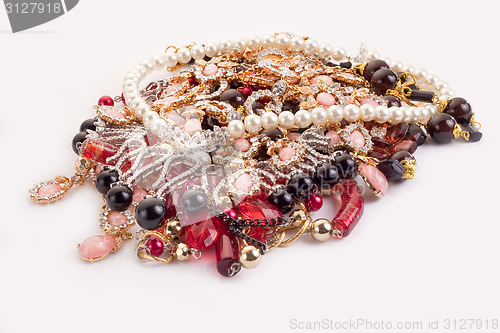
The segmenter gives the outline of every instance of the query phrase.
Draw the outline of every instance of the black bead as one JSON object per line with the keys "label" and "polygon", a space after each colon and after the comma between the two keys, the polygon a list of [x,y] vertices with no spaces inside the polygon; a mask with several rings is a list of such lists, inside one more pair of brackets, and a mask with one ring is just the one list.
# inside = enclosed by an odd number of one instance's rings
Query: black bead
{"label": "black bead", "polygon": [[387,68],[381,68],[374,73],[372,77],[370,82],[372,90],[377,94],[381,95],[385,94],[387,90],[395,88],[397,84],[398,80],[398,76],[391,69]]}
{"label": "black bead", "polygon": [[245,99],[245,95],[236,89],[230,89],[225,91],[219,96],[219,101],[229,103],[232,107],[236,109],[244,103]]}
{"label": "black bead", "polygon": [[388,160],[378,164],[377,168],[384,174],[388,181],[393,181],[400,180],[404,179],[402,177],[405,171],[405,169],[403,165],[397,160]]}
{"label": "black bead", "polygon": [[[264,130],[260,133],[263,134],[270,138],[271,140],[276,141],[283,138],[283,132],[280,130],[276,128],[274,129],[272,129]],[[267,151],[267,148],[266,149]]]}
{"label": "black bead", "polygon": [[309,175],[304,173],[294,175],[287,184],[287,189],[291,194],[297,198],[304,198],[308,196],[311,190],[314,186],[313,181]]}
{"label": "black bead", "polygon": [[85,132],[80,132],[73,137],[72,142],[72,148],[74,152],[78,155],[79,155],[79,153],[78,149],[81,144],[86,138],[87,133]]}
{"label": "black bead", "polygon": [[322,189],[324,185],[328,185],[329,187],[333,186],[338,183],[339,179],[339,174],[338,170],[336,166],[331,164],[332,163],[324,163],[318,167],[315,174],[315,180],[317,185]]}
{"label": "black bead", "polygon": [[472,125],[465,125],[467,126],[463,126],[463,130],[469,132],[469,138],[468,142],[476,142],[480,141],[482,137],[482,133],[475,127]]}
{"label": "black bead", "polygon": [[281,210],[281,208],[287,208],[293,206],[294,200],[293,196],[285,189],[281,188],[276,191],[270,194],[268,198],[269,203],[277,207]]}
{"label": "black bead", "polygon": [[269,159],[270,157],[271,156],[267,154],[267,151],[268,149],[266,145],[262,145],[258,150],[256,155],[254,158],[258,161],[265,161]]}
{"label": "black bead", "polygon": [[428,91],[424,91],[412,89],[410,96],[410,100],[418,101],[423,102],[431,103],[434,96],[434,92]]}
{"label": "black bead", "polygon": [[96,130],[95,119],[86,119],[80,126],[80,132],[87,132],[85,131],[90,130],[95,131]]}
{"label": "black bead", "polygon": [[133,192],[128,186],[118,185],[119,186],[114,186],[110,188],[106,195],[106,202],[109,208],[114,211],[124,211],[128,209],[132,203]]}
{"label": "black bead", "polygon": [[299,109],[299,103],[298,101],[291,100],[283,102],[282,111],[289,111],[295,114]]}
{"label": "black bead", "polygon": [[236,89],[244,86],[244,84],[238,81],[233,81],[232,83],[231,81],[230,88],[232,89]]}
{"label": "black bead", "polygon": [[115,170],[105,170],[100,173],[96,176],[95,183],[97,189],[99,193],[103,194],[107,194],[110,189],[111,184],[115,183],[119,181],[119,176],[117,171]]}
{"label": "black bead", "polygon": [[451,98],[449,102],[443,111],[443,112],[453,116],[460,125],[468,125],[471,117],[473,113],[471,106],[464,98],[459,97]]}
{"label": "black bead", "polygon": [[334,162],[338,170],[339,176],[342,179],[346,179],[351,178],[355,175],[357,171],[357,167],[356,163],[354,159],[351,155],[347,154],[342,154],[342,155],[335,158]]}
{"label": "black bead", "polygon": [[364,69],[363,73],[363,77],[369,82],[371,81],[373,74],[377,71],[382,68],[389,68],[388,64],[384,61],[382,60],[376,59],[369,62],[368,62]]}
{"label": "black bead", "polygon": [[180,200],[180,204],[186,214],[190,216],[195,216],[199,215],[204,212],[207,208],[208,198],[205,192],[197,190],[188,190],[181,196]]}
{"label": "black bead", "polygon": [[387,101],[387,107],[393,107],[393,106],[397,107],[401,107],[401,103],[399,99],[394,96],[390,95],[386,95],[382,98]]}
{"label": "black bead", "polygon": [[348,61],[346,62],[342,62],[338,65],[342,68],[350,69],[352,67],[352,63]]}
{"label": "black bead", "polygon": [[163,203],[159,198],[150,197],[141,201],[137,206],[135,210],[135,217],[140,227],[147,230],[154,230],[160,228],[164,223],[167,212],[167,210]]}
{"label": "black bead", "polygon": [[204,56],[203,60],[207,62],[209,62],[212,58],[208,56]]}

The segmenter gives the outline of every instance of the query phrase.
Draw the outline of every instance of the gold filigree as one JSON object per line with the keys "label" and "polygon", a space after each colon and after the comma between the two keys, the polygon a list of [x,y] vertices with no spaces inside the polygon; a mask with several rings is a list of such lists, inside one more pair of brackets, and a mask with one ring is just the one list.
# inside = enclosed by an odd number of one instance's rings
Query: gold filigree
{"label": "gold filigree", "polygon": [[413,179],[415,175],[416,171],[416,164],[415,160],[411,159],[412,160],[402,160],[401,163],[403,166],[405,170],[403,175],[402,178],[405,179]]}

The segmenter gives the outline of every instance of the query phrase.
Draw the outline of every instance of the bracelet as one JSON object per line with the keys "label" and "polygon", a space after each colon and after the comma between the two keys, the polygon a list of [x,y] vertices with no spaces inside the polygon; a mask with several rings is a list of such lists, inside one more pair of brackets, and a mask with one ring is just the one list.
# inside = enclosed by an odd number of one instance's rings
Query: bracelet
{"label": "bracelet", "polygon": [[[122,243],[135,237],[138,241],[136,252],[139,259],[167,263],[201,257],[207,251],[215,249],[218,272],[224,276],[234,276],[243,268],[255,268],[261,261],[263,255],[276,248],[288,246],[307,233],[317,241],[344,238],[350,234],[364,213],[364,199],[370,192],[381,198],[387,193],[389,182],[413,179],[416,172],[415,150],[430,136],[438,143],[447,143],[460,138],[470,142],[480,141],[482,135],[469,102],[456,96],[447,83],[426,71],[392,61],[362,47],[358,55],[347,55],[343,48],[318,43],[313,39],[285,33],[271,35],[181,47],[168,47],[164,53],[143,61],[125,75],[122,94],[116,97],[102,96],[95,107],[97,116],[83,122],[72,144],[77,157],[75,174],[71,177],[58,176],[35,185],[30,190],[30,197],[39,203],[49,203],[60,199],[75,185],[92,182],[105,201],[98,223],[104,234],[90,237],[78,245],[80,257],[89,262],[99,261],[121,247]],[[323,205],[332,196],[340,197],[341,204],[335,217],[317,217]],[[143,80],[154,71],[163,71],[165,76],[140,88]]]}

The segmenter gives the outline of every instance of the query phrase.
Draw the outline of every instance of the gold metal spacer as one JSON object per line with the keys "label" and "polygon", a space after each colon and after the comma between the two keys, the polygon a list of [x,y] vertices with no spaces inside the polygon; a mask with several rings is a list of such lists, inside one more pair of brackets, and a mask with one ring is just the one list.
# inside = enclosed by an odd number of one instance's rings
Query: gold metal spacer
{"label": "gold metal spacer", "polygon": [[414,160],[402,160],[401,163],[403,166],[405,170],[403,175],[402,178],[405,179],[413,179],[415,175],[416,169],[416,161]]}
{"label": "gold metal spacer", "polygon": [[482,126],[481,123],[477,122],[475,119],[475,113],[473,113],[469,121],[471,125],[475,127],[475,128],[479,130],[481,127]]}
{"label": "gold metal spacer", "polygon": [[470,136],[470,133],[466,131],[464,131],[458,123],[455,125],[452,133],[454,137],[454,139],[458,139],[459,137],[463,137],[464,139],[468,141]]}

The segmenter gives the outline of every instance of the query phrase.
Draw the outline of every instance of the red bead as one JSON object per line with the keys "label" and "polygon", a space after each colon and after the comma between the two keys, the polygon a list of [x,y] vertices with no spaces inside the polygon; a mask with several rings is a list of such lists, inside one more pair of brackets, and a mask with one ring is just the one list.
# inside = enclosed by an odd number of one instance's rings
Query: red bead
{"label": "red bead", "polygon": [[321,196],[317,194],[311,194],[305,201],[305,205],[308,210],[314,212],[320,210],[323,204],[323,200]]}
{"label": "red bead", "polygon": [[232,208],[230,209],[228,209],[223,212],[225,213],[230,216],[230,217],[234,219],[238,219],[238,214],[236,210]]}
{"label": "red bead", "polygon": [[164,252],[163,243],[160,239],[153,237],[154,238],[150,238],[146,243],[147,248],[148,246],[149,251],[152,256],[158,257]]}
{"label": "red bead", "polygon": [[393,144],[399,142],[403,139],[404,139],[407,134],[409,129],[409,125],[408,124],[403,122],[395,125],[390,125],[387,130],[387,134],[386,137],[388,141],[389,142]]}
{"label": "red bead", "polygon": [[214,217],[209,218],[201,222],[189,225],[183,228],[184,229],[183,240],[192,248],[200,250],[204,250],[214,245],[219,235],[218,224],[218,218]]}
{"label": "red bead", "polygon": [[412,154],[415,152],[418,146],[416,142],[411,140],[404,140],[397,144],[394,148],[394,152],[402,151],[406,151]]}
{"label": "red bead", "polygon": [[352,230],[358,223],[364,211],[364,201],[360,190],[355,180],[350,179],[344,181],[338,185],[341,196],[341,206],[337,214],[332,221],[332,225],[338,233],[339,232],[341,237],[345,237],[349,235]]}
{"label": "red bead", "polygon": [[108,96],[102,96],[98,101],[98,105],[110,106],[114,106],[114,101],[112,97]]}
{"label": "red bead", "polygon": [[248,87],[243,87],[242,92],[245,96],[250,96],[252,94],[253,90],[251,87],[247,86]]}
{"label": "red bead", "polygon": [[238,212],[244,217],[251,219],[262,219],[267,218],[267,219],[280,217],[281,215],[280,211],[274,206],[268,203],[261,200],[251,199],[246,199],[240,203],[237,207]]}
{"label": "red bead", "polygon": [[195,76],[193,76],[189,78],[188,81],[190,85],[190,86],[194,86],[194,85],[198,84],[198,82]]}
{"label": "red bead", "polygon": [[82,144],[81,149],[83,156],[96,162],[107,164],[106,159],[116,154],[117,148],[113,145],[100,140],[92,139],[86,139]]}
{"label": "red bead", "polygon": [[229,233],[221,233],[218,238],[215,246],[215,250],[217,265],[217,270],[221,275],[229,277],[233,276],[239,272],[241,268],[241,264],[239,262],[239,246],[237,238],[233,234]]}
{"label": "red bead", "polygon": [[123,93],[121,93],[121,100],[124,105],[127,105],[125,101],[125,99]]}

